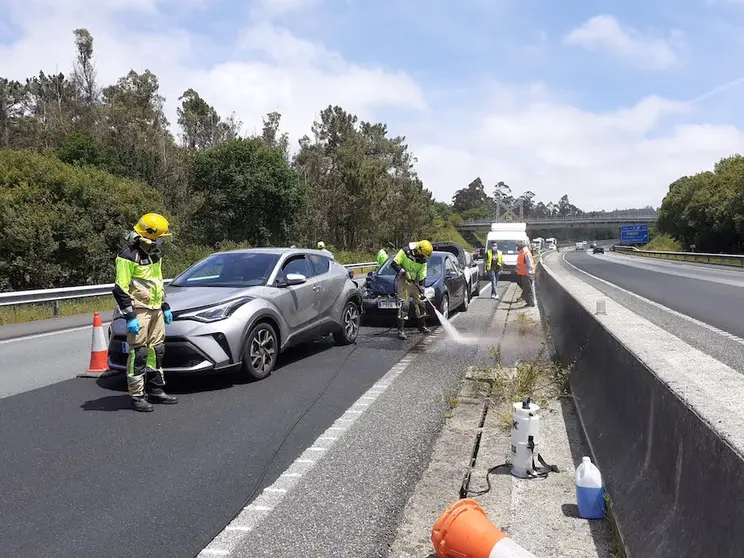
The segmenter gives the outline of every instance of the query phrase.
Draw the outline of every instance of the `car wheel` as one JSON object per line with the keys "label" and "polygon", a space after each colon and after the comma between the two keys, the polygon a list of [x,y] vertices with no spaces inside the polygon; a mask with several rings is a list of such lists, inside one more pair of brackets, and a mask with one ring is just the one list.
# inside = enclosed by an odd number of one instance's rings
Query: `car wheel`
{"label": "car wheel", "polygon": [[448,320],[449,318],[449,299],[448,294],[445,293],[442,298],[440,305],[439,310],[443,317]]}
{"label": "car wheel", "polygon": [[245,373],[253,379],[260,380],[269,376],[273,370],[278,356],[278,342],[276,333],[269,323],[260,323],[252,329],[247,338],[243,354],[243,361],[242,368]]}
{"label": "car wheel", "polygon": [[470,293],[468,292],[464,298],[463,302],[460,307],[461,311],[463,312],[467,312],[469,305],[470,297]]}
{"label": "car wheel", "polygon": [[474,292],[474,296],[476,296],[476,297],[480,295],[480,276],[478,275],[476,275],[476,283]]}
{"label": "car wheel", "polygon": [[342,326],[341,330],[333,334],[335,342],[340,345],[346,345],[354,343],[358,335],[361,321],[361,315],[358,307],[354,302],[350,301],[346,303],[343,311],[341,320]]}

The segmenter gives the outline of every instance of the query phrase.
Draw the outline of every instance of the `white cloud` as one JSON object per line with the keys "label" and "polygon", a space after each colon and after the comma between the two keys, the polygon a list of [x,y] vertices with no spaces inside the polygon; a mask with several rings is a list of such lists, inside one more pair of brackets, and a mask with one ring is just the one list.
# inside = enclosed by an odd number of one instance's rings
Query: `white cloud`
{"label": "white cloud", "polygon": [[622,27],[614,16],[608,15],[600,15],[587,20],[584,24],[568,33],[564,38],[565,44],[581,46],[589,50],[605,50],[644,67],[657,68],[665,68],[677,63],[677,57],[668,40],[649,36],[645,36],[635,29]]}
{"label": "white cloud", "polygon": [[545,84],[481,84],[441,82],[443,86],[424,90],[405,72],[355,64],[318,43],[305,40],[265,19],[245,20],[245,31],[231,44],[222,37],[223,53],[214,64],[195,65],[202,48],[199,38],[169,24],[167,19],[157,16],[155,0],[116,0],[115,8],[156,18],[152,30],[137,32],[124,27],[118,12],[89,0],[65,0],[41,11],[42,0],[13,0],[7,4],[10,22],[24,33],[15,44],[0,47],[0,74],[20,80],[41,70],[68,71],[74,57],[72,28],[87,27],[94,36],[100,82],[109,84],[132,68],[140,71],[148,67],[159,76],[170,119],[174,123],[177,99],[186,88],[193,87],[223,115],[235,111],[249,132],[260,130],[262,116],[275,109],[283,114],[282,128],[290,133],[293,143],[307,132],[320,109],[336,103],[364,119],[382,119],[388,122],[391,135],[404,135],[419,161],[418,169],[425,185],[439,199],[449,201],[453,193],[479,175],[489,187],[502,179],[517,192],[532,190],[540,199],[556,201],[564,193],[584,209],[659,205],[670,182],[682,175],[708,168],[719,158],[744,149],[744,134],[734,127],[684,123],[701,120],[698,105],[650,96],[629,106],[603,112],[590,112],[557,100]]}

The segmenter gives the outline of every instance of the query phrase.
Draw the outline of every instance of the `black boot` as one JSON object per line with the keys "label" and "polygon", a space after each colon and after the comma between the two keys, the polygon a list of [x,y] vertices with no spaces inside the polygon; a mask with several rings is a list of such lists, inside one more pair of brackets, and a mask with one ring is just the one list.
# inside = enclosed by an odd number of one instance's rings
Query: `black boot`
{"label": "black boot", "polygon": [[175,397],[167,394],[160,388],[150,388],[148,391],[148,401],[155,403],[170,404],[174,404],[178,403],[178,399]]}
{"label": "black boot", "polygon": [[397,335],[400,340],[406,340],[407,338],[406,334],[404,330],[405,322],[406,321],[402,319],[398,319],[398,328]]}
{"label": "black boot", "polygon": [[431,333],[431,331],[426,325],[425,318],[421,317],[423,318],[419,318],[418,325],[418,329],[421,333],[427,334]]}
{"label": "black boot", "polygon": [[152,412],[154,409],[152,405],[143,397],[131,397],[131,406],[133,410],[140,412]]}

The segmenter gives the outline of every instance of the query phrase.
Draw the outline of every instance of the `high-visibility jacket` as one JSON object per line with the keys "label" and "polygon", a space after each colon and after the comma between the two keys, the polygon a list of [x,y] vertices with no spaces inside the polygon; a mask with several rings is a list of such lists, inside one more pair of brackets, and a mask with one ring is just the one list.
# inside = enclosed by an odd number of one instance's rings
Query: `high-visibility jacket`
{"label": "high-visibility jacket", "polygon": [[407,248],[399,250],[392,262],[392,266],[398,273],[401,268],[406,270],[412,281],[417,281],[423,283],[427,274],[427,264],[425,260],[418,260],[413,252],[416,243],[410,243]]}
{"label": "high-visibility jacket", "polygon": [[378,253],[377,254],[376,259],[377,267],[379,268],[387,261],[388,257],[389,257],[387,253],[384,249],[380,249]]}
{"label": "high-visibility jacket", "polygon": [[531,265],[531,273],[533,276],[536,272],[534,259],[532,255],[526,247],[522,250],[521,250],[518,256],[516,269],[518,275],[527,275],[529,271],[527,257]]}
{"label": "high-visibility jacket", "polygon": [[[486,271],[490,271],[492,269],[493,259],[493,249],[488,249],[486,257]],[[500,272],[503,268],[503,254],[501,250],[497,250],[496,263],[496,269]]]}
{"label": "high-visibility jacket", "polygon": [[116,259],[116,278],[113,293],[115,299],[125,318],[129,319],[134,316],[134,309],[169,309],[164,289],[164,284],[161,266],[162,260],[159,252],[149,254],[136,247],[128,247],[119,254]]}

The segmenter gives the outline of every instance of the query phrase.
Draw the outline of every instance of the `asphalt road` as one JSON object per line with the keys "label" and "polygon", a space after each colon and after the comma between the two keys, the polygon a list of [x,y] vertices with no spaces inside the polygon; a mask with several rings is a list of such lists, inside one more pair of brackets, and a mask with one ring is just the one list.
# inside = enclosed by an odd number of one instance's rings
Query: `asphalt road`
{"label": "asphalt road", "polygon": [[[739,371],[744,373],[744,322],[741,318],[744,313],[744,300],[741,295],[744,284],[744,270],[728,269],[710,265],[648,259],[609,252],[595,255],[579,251],[566,251],[548,259],[548,265],[563,267],[583,281],[587,282],[614,300],[709,355]],[[613,284],[609,286],[570,267],[566,262],[593,276]],[[657,304],[650,304],[633,295],[613,287],[614,285]]]}
{"label": "asphalt road", "polygon": [[[248,384],[233,377],[172,378],[168,390],[181,398],[177,406],[158,407],[154,413],[140,414],[130,411],[123,376],[95,379],[73,377],[87,366],[90,348],[90,328],[1,343],[0,402],[0,471],[0,556],[142,556],[173,557],[194,556],[260,491],[271,484],[301,453],[421,338],[414,330],[405,344],[396,339],[394,330],[363,328],[356,345],[338,348],[329,338],[285,353],[278,368],[268,379]],[[436,357],[420,374],[442,371],[435,385],[454,385],[457,376],[447,368],[462,355]],[[428,424],[429,438],[435,434],[432,414],[440,419],[440,411],[416,405],[420,418]],[[404,474],[426,465],[419,457],[426,447],[420,444]],[[407,448],[398,444],[396,455],[407,456]],[[405,425],[415,433],[416,422]],[[421,392],[421,383],[408,386]],[[425,390],[427,402],[435,393]],[[405,500],[394,502],[402,510]],[[484,331],[481,323],[472,331]],[[397,420],[394,411],[387,419]]]}

